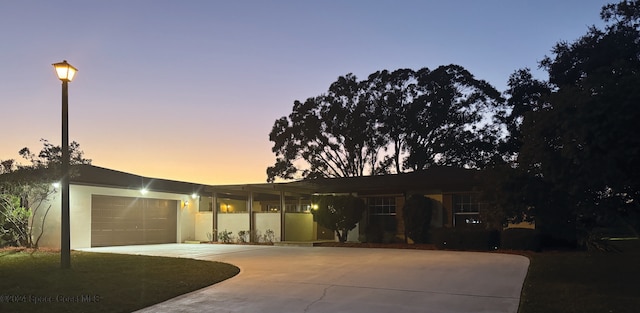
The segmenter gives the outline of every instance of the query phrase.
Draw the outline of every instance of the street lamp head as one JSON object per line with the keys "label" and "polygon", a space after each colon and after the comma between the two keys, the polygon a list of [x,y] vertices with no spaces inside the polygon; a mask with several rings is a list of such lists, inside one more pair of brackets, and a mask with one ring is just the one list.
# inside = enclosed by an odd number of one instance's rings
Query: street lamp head
{"label": "street lamp head", "polygon": [[66,60],[63,60],[63,62],[51,64],[54,66],[56,73],[58,77],[61,81],[71,82],[75,76],[78,70],[67,62]]}

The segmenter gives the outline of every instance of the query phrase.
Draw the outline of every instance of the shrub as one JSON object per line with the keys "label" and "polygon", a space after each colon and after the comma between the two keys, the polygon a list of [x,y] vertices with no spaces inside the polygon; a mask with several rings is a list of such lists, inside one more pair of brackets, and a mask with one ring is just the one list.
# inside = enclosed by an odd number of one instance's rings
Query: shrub
{"label": "shrub", "polygon": [[231,243],[233,239],[232,232],[230,232],[225,229],[225,230],[219,233],[218,235],[218,239],[220,242],[227,243]]}
{"label": "shrub", "polygon": [[541,239],[540,232],[534,229],[518,228],[510,228],[502,231],[501,238],[501,245],[502,249],[517,250],[523,250],[540,251],[541,247]]}
{"label": "shrub", "polygon": [[392,231],[384,231],[382,239],[382,243],[388,244],[397,242],[396,237],[396,232]]}
{"label": "shrub", "polygon": [[249,242],[250,232],[251,231],[239,231],[238,234],[237,242],[240,243],[245,243]]}
{"label": "shrub", "polygon": [[384,230],[380,224],[376,223],[371,223],[367,225],[366,230],[366,242],[373,243],[381,243],[383,242],[384,234]]}
{"label": "shrub", "polygon": [[498,248],[500,241],[500,232],[496,230],[491,230],[472,228],[439,228],[432,231],[432,243],[436,245],[437,248],[442,249],[467,250],[494,250]]}
{"label": "shrub", "polygon": [[578,248],[577,239],[562,235],[541,231],[540,234],[541,247],[545,249],[558,250],[573,250]]}
{"label": "shrub", "polygon": [[391,243],[395,241],[397,230],[397,224],[395,216],[371,216],[369,223],[365,228],[366,230],[366,242],[373,243]]}
{"label": "shrub", "polygon": [[213,233],[210,232],[206,232],[208,233],[206,234],[209,242],[213,242]]}
{"label": "shrub", "polygon": [[435,201],[422,195],[416,194],[408,198],[403,208],[402,207],[405,227],[405,235],[416,243],[425,243],[428,241],[428,237],[432,216],[433,207],[435,206]]}
{"label": "shrub", "polygon": [[275,233],[273,230],[269,229],[267,229],[262,237],[263,238],[262,240],[263,242],[272,243],[275,241]]}
{"label": "shrub", "polygon": [[31,211],[29,209],[22,206],[20,198],[13,195],[0,194],[0,247],[9,246],[24,246],[31,247],[31,234],[29,226],[29,219],[31,215]]}
{"label": "shrub", "polygon": [[313,216],[313,220],[317,222],[320,226],[324,227],[336,233],[340,242],[346,242],[348,236],[348,232],[354,229],[359,221],[361,220],[366,208],[364,200],[351,195],[342,196],[323,195],[319,196],[315,196],[312,200],[315,204],[311,212]]}

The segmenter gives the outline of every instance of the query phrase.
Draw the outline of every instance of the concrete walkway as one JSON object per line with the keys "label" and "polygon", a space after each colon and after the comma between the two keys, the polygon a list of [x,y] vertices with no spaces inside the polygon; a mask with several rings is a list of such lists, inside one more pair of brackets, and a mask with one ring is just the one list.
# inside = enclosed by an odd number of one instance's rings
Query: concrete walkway
{"label": "concrete walkway", "polygon": [[83,251],[121,253],[190,258],[228,262],[242,269],[239,275],[221,283],[177,297],[138,312],[364,312],[368,313],[383,312],[517,312],[522,285],[528,269],[529,260],[522,256],[491,253],[349,248],[252,246],[248,245],[167,244],[157,245],[93,248]]}

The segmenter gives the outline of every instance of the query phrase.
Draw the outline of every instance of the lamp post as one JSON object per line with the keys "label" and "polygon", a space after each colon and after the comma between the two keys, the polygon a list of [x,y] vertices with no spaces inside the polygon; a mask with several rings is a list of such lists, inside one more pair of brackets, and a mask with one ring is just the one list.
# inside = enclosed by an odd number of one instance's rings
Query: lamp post
{"label": "lamp post", "polygon": [[77,69],[65,61],[53,64],[58,77],[62,82],[62,159],[61,172],[62,176],[61,181],[61,196],[62,200],[61,211],[61,268],[70,268],[70,225],[69,192],[69,168],[70,158],[68,132],[68,83],[72,81],[75,76]]}

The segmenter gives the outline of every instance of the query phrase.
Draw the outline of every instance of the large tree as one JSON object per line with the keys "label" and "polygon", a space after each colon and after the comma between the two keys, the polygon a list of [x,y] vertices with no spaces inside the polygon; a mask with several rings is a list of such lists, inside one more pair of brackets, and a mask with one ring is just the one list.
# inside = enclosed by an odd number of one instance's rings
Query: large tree
{"label": "large tree", "polygon": [[507,99],[505,104],[506,110],[501,112],[498,118],[506,126],[507,134],[499,144],[499,152],[503,157],[503,161],[513,164],[517,161],[517,157],[523,143],[522,133],[521,129],[525,116],[531,112],[538,111],[549,107],[547,100],[552,90],[548,82],[534,78],[530,69],[524,68],[516,71],[510,75],[507,84],[508,88],[504,93]]}
{"label": "large tree", "polygon": [[346,177],[367,175],[375,172],[380,148],[377,127],[373,121],[373,107],[366,98],[364,88],[353,74],[340,77],[331,85],[327,94],[309,98],[304,102],[295,101],[293,111],[289,116],[278,119],[275,123],[270,134],[270,140],[274,142],[272,150],[276,155],[276,164],[267,169],[268,180],[272,181],[278,177],[285,179],[304,177],[308,178],[321,177]]}
{"label": "large tree", "polygon": [[434,165],[451,165],[478,168],[484,167],[497,155],[496,144],[500,136],[501,129],[496,122],[495,118],[500,112],[503,100],[497,90],[485,81],[476,79],[470,72],[458,65],[439,66],[433,71],[423,68],[417,72],[418,92],[415,100],[410,103],[407,112],[407,138],[408,154],[405,160],[405,167],[415,170],[422,170]]}
{"label": "large tree", "polygon": [[409,105],[413,102],[418,92],[416,74],[412,69],[399,69],[392,72],[385,70],[376,72],[370,75],[365,83],[369,101],[375,106],[375,123],[380,126],[380,142],[384,147],[386,153],[382,164],[379,168],[379,172],[385,172],[392,171],[396,173],[400,173],[404,172],[403,161],[403,156],[406,155],[407,147],[407,138],[409,131],[407,122]]}
{"label": "large tree", "polygon": [[[506,217],[523,216],[535,217],[536,227],[553,236],[570,229],[574,229],[573,238],[580,240],[588,238],[594,226],[612,221],[623,222],[638,227],[640,192],[640,138],[636,134],[640,134],[640,111],[637,107],[640,99],[640,2],[625,1],[602,7],[601,16],[607,24],[602,30],[591,26],[586,34],[573,42],[560,42],[553,47],[551,55],[544,58],[540,65],[549,73],[549,81],[544,83],[533,81],[526,72],[515,73],[510,81],[511,103],[513,110],[511,131],[515,140],[512,146],[518,148],[517,161],[511,164],[512,171],[505,176],[504,185],[515,182],[521,185],[519,197],[511,197],[513,206],[522,208],[517,212],[511,212]],[[505,208],[510,203],[502,203]]]}
{"label": "large tree", "polygon": [[495,119],[501,109],[502,99],[498,91],[486,82],[475,78],[463,67],[456,65],[440,66],[431,72],[427,67],[415,72],[409,69],[402,69],[391,72],[385,70],[373,73],[365,81],[358,81],[355,76],[350,74],[340,78],[330,86],[328,93],[308,99],[304,102],[295,101],[292,114],[277,120],[270,134],[270,140],[275,143],[272,150],[276,155],[276,164],[267,169],[269,182],[279,178],[347,177],[425,169],[433,165],[453,165],[471,167],[483,167],[497,155],[496,145],[501,129]]}

